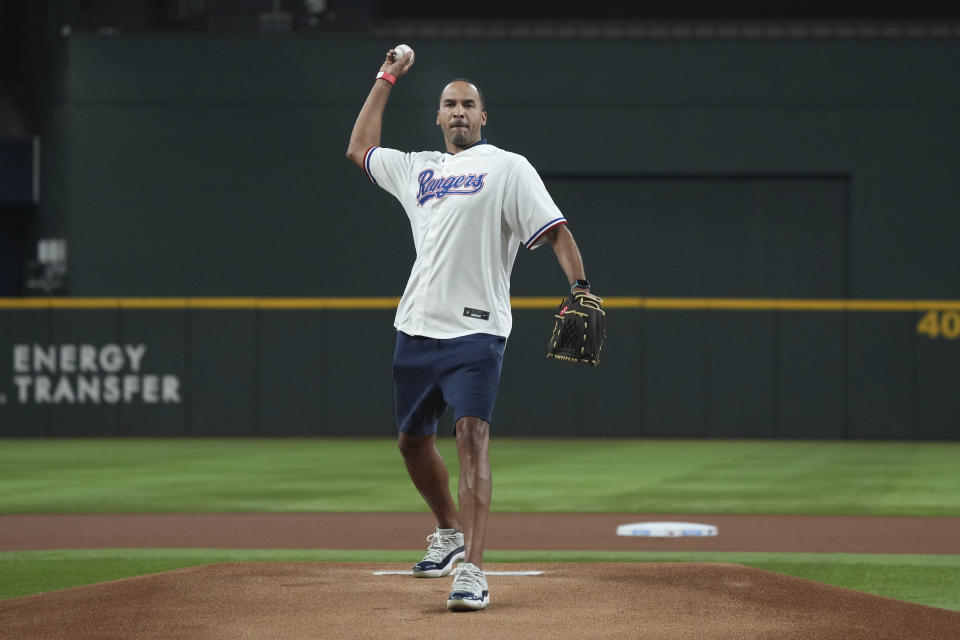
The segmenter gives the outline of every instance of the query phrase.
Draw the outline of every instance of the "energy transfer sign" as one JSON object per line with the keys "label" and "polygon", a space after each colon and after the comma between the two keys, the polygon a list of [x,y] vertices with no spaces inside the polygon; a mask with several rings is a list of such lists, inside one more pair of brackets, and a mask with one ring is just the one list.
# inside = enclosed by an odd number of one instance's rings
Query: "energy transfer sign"
{"label": "energy transfer sign", "polygon": [[181,402],[180,381],[177,375],[146,373],[145,366],[148,350],[145,344],[112,343],[99,345],[89,344],[24,344],[12,345],[12,390],[8,392],[0,389],[0,404],[64,405],[69,404],[177,404]]}

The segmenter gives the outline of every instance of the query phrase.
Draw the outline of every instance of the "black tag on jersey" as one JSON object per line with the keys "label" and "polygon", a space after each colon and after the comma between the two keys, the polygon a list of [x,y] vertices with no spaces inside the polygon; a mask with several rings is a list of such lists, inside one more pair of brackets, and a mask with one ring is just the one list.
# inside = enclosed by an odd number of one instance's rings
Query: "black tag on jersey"
{"label": "black tag on jersey", "polygon": [[489,320],[490,312],[476,309],[469,308],[465,307],[463,311],[463,316],[473,318],[484,320]]}

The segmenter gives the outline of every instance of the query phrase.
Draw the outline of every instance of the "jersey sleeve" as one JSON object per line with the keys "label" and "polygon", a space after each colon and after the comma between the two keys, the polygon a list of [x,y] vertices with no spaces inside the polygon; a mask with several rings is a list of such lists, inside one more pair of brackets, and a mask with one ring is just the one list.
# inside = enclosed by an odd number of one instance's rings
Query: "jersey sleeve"
{"label": "jersey sleeve", "polygon": [[398,199],[402,197],[403,189],[408,182],[413,165],[413,153],[406,153],[392,149],[374,146],[368,149],[364,157],[364,169],[370,181],[384,189]]}
{"label": "jersey sleeve", "polygon": [[535,249],[543,242],[545,234],[554,228],[567,222],[549,194],[538,173],[528,161],[521,157],[514,166],[508,181],[504,210],[505,222],[527,249]]}

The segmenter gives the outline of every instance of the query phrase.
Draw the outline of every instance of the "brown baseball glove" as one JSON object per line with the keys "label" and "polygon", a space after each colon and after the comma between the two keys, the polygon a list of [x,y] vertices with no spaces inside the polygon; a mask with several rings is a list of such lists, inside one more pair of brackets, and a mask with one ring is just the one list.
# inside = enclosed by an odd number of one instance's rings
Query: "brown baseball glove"
{"label": "brown baseball glove", "polygon": [[586,292],[578,292],[563,300],[554,316],[556,321],[548,343],[547,357],[567,362],[580,363],[597,366],[605,335],[605,312],[602,308],[602,299]]}

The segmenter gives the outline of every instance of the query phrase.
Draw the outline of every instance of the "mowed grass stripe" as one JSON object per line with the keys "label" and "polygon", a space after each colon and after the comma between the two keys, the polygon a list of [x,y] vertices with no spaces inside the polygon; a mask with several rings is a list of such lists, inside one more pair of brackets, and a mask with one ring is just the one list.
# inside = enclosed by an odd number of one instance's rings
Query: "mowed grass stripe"
{"label": "mowed grass stripe", "polygon": [[[534,440],[494,438],[490,444],[495,486],[493,509],[502,512],[611,512],[917,516],[960,517],[960,474],[956,473],[960,442],[926,442],[631,440]],[[55,513],[374,512],[423,511],[423,502],[409,481],[394,439],[142,439],[0,440],[0,514]],[[457,460],[453,439],[442,436],[438,445],[451,470],[451,485],[456,486]]]}
{"label": "mowed grass stripe", "polygon": [[[712,562],[735,563],[874,594],[947,609],[960,610],[960,556],[918,555],[772,553],[600,552],[544,552],[488,551],[485,555],[486,563],[611,562]],[[399,551],[286,550],[124,549],[14,552],[0,553],[0,599],[24,596],[65,588],[212,563],[251,561],[284,562],[389,562],[412,563],[423,550]]]}

